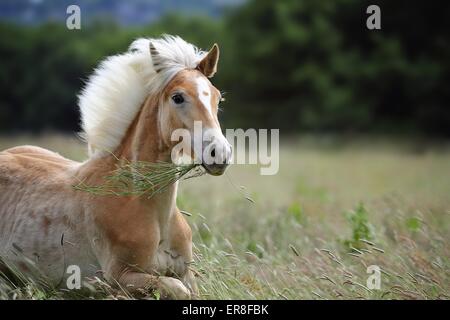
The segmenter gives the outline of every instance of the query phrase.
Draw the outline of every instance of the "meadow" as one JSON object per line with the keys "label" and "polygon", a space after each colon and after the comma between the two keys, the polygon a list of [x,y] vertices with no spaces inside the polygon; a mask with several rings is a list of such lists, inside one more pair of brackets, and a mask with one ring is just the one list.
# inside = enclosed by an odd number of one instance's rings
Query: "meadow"
{"label": "meadow", "polygon": [[[204,176],[180,182],[178,207],[186,213],[186,218],[193,229],[195,262],[192,268],[196,271],[200,292],[200,299],[450,299],[450,148],[449,144],[399,139],[365,137],[348,141],[340,138],[303,136],[283,140],[280,149],[280,171],[275,176],[260,176],[258,165],[234,165],[221,177]],[[125,293],[115,291],[104,284],[97,292],[78,294],[46,289],[27,279],[22,286],[17,286],[4,279],[0,279],[0,299],[45,299],[88,298],[129,299]],[[27,144],[38,145],[56,151],[69,158],[81,161],[86,158],[85,146],[74,137],[47,135],[40,137],[25,136],[0,138],[0,150],[16,145]],[[380,268],[380,289],[372,289],[367,286],[367,266],[375,265]]]}

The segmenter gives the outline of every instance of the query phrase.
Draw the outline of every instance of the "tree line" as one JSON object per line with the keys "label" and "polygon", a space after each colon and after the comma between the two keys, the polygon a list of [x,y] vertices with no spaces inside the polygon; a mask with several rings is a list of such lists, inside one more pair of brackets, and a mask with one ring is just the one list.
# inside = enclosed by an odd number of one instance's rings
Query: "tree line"
{"label": "tree line", "polygon": [[445,2],[377,1],[381,9],[381,30],[368,30],[366,26],[366,9],[372,2],[353,0],[321,1],[309,0],[286,0],[282,1],[254,0],[230,11],[221,19],[199,16],[166,15],[156,22],[145,26],[122,27],[111,20],[102,19],[83,26],[81,30],[69,31],[63,23],[50,22],[36,26],[0,23],[0,133],[10,133],[22,131],[38,132],[44,130],[79,131],[79,116],[77,108],[77,95],[92,70],[105,56],[125,51],[133,39],[140,37],[156,37],[162,34],[177,34],[205,50],[217,41],[222,51],[218,74],[213,81],[226,94],[220,115],[225,127],[280,128],[282,134],[306,131],[321,132],[356,132],[421,133],[442,136],[450,136],[450,110],[448,103],[450,96],[450,20],[450,5]]}

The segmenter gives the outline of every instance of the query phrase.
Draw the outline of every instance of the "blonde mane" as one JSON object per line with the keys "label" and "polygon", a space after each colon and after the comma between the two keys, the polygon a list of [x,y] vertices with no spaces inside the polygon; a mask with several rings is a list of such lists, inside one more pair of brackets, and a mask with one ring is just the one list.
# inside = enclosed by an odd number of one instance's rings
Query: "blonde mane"
{"label": "blonde mane", "polygon": [[[136,116],[148,95],[159,93],[179,71],[185,69],[196,68],[199,62],[207,54],[179,37],[167,35],[159,39],[139,39],[134,41],[129,48],[128,52],[106,58],[93,73],[79,96],[79,105],[82,123],[82,136],[88,144],[90,157],[101,156],[116,149],[122,140],[128,128]],[[150,42],[158,52],[158,61],[153,61],[150,52]],[[158,66],[158,72],[154,69],[154,64]]]}

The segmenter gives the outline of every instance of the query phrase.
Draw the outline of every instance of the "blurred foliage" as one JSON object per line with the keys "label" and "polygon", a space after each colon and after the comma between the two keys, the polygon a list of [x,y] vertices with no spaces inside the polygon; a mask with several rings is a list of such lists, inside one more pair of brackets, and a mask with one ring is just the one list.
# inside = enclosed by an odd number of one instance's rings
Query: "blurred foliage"
{"label": "blurred foliage", "polygon": [[346,213],[347,220],[351,227],[352,231],[352,236],[348,239],[344,240],[344,244],[349,250],[354,251],[360,249],[365,246],[364,240],[368,241],[373,239],[373,234],[372,227],[368,220],[368,213],[363,203],[360,203],[355,210],[350,211]]}
{"label": "blurred foliage", "polygon": [[289,206],[287,210],[288,214],[292,216],[296,222],[301,223],[303,223],[305,219],[303,209],[300,203],[296,201]]}
{"label": "blurred foliage", "polygon": [[409,230],[413,232],[416,232],[420,230],[421,226],[421,221],[419,218],[415,217],[411,217],[406,220],[406,225]]}
{"label": "blurred foliage", "polygon": [[379,132],[415,132],[450,136],[450,109],[447,104],[450,99],[450,80],[449,3],[443,2],[377,1],[382,13],[382,30],[372,31],[366,28],[366,9],[370,2],[358,0],[317,1],[311,0],[288,0],[280,1],[261,0],[251,1],[229,12],[220,20],[199,16],[184,17],[171,14],[150,25],[124,28],[104,19],[82,26],[82,30],[68,31],[63,23],[48,23],[34,27],[2,23],[0,27],[0,86],[0,132],[54,130],[79,131],[79,120],[76,95],[93,69],[105,56],[124,51],[134,38],[158,36],[164,33],[177,34],[207,50],[214,42],[219,43],[222,55],[218,73],[214,81],[216,86],[227,93],[221,116],[225,127],[281,128],[283,133],[300,131]]}

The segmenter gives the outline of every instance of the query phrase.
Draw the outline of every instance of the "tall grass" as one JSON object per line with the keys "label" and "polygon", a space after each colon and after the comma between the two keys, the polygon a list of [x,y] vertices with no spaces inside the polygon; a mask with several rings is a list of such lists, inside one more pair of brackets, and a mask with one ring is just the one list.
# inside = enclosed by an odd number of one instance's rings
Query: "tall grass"
{"label": "tall grass", "polygon": [[[180,182],[178,201],[178,207],[190,213],[186,218],[193,230],[194,264],[190,266],[196,274],[202,299],[450,299],[450,149],[440,146],[420,146],[377,142],[361,141],[356,144],[323,144],[319,138],[315,143],[296,141],[281,146],[279,175],[262,177],[257,166],[232,166],[223,177],[205,176]],[[73,294],[59,290],[40,293],[34,283],[24,287],[13,287],[7,282],[0,280],[0,298],[11,298],[15,292],[17,298],[73,298]],[[93,284],[96,290],[76,296],[86,298],[129,299],[121,290],[115,291],[99,279]],[[381,268],[381,289],[377,290],[367,288],[367,268],[372,264]],[[244,186],[252,202],[246,200],[236,187]],[[64,147],[54,149],[64,154]],[[76,154],[75,149],[70,149],[69,154]]]}
{"label": "tall grass", "polygon": [[121,160],[116,169],[109,175],[104,178],[105,182],[100,185],[88,185],[82,181],[78,184],[74,186],[74,189],[87,192],[95,195],[134,196],[145,196],[149,198],[165,190],[172,184],[181,179],[186,179],[200,176],[205,173],[199,165],[195,164],[177,164],[165,162],[160,162],[152,163],[140,161],[132,162],[125,160]]}

